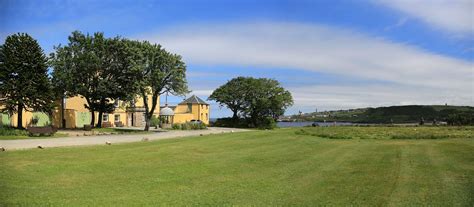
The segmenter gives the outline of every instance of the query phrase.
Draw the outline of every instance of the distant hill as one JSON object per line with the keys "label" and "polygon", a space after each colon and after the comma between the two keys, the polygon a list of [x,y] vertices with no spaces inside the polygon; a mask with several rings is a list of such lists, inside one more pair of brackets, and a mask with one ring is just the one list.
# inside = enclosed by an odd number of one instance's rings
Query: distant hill
{"label": "distant hill", "polygon": [[308,113],[283,117],[282,120],[314,121],[342,121],[362,123],[411,123],[420,122],[422,117],[426,123],[434,122],[433,120],[449,122],[454,116],[460,116],[464,119],[468,119],[467,122],[474,120],[474,107],[468,106],[431,105],[408,105],[404,106],[396,106],[372,108],[364,108],[344,110],[331,111]]}

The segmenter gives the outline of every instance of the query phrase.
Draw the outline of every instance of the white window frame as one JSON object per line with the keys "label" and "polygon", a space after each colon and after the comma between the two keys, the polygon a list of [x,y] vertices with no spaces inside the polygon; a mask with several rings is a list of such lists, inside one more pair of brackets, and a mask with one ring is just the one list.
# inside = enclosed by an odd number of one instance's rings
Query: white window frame
{"label": "white window frame", "polygon": [[[120,114],[115,114],[114,116],[114,120],[115,122],[119,122],[120,120]],[[117,118],[118,118],[118,119],[117,120]]]}
{"label": "white window frame", "polygon": [[104,113],[102,118],[102,122],[109,122],[109,114],[105,113]]}

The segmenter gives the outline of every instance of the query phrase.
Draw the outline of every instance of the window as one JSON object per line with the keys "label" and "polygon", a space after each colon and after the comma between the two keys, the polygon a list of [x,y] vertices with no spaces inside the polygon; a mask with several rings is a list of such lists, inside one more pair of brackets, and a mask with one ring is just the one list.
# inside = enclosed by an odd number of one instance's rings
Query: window
{"label": "window", "polygon": [[116,114],[115,116],[114,114],[114,120],[115,122],[119,122],[120,120],[120,114]]}
{"label": "window", "polygon": [[109,115],[107,114],[103,114],[102,121],[103,122],[108,122],[109,120]]}
{"label": "window", "polygon": [[201,109],[204,109],[204,105],[201,105]]}
{"label": "window", "polygon": [[208,113],[206,113],[206,120],[208,120]]}

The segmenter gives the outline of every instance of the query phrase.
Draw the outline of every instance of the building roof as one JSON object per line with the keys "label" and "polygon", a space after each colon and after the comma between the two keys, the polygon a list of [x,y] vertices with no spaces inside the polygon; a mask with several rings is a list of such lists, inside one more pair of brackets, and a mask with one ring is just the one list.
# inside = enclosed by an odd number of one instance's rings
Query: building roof
{"label": "building roof", "polygon": [[198,97],[194,95],[192,95],[192,96],[185,100],[180,103],[179,104],[179,105],[186,104],[198,104],[209,105],[209,104],[205,102],[205,101]]}
{"label": "building roof", "polygon": [[161,109],[159,114],[163,116],[173,116],[174,114],[173,108],[172,110],[170,107],[166,106],[162,108]]}

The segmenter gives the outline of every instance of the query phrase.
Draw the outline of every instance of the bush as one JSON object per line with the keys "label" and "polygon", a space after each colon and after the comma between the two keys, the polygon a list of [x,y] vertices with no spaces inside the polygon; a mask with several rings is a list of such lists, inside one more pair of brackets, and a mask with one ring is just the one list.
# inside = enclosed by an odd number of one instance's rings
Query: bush
{"label": "bush", "polygon": [[181,124],[173,124],[172,127],[173,130],[181,130]]}
{"label": "bush", "polygon": [[173,124],[172,129],[177,130],[194,130],[207,129],[207,128],[206,124],[202,123],[195,123],[187,122],[185,123],[177,124]]}
{"label": "bush", "polygon": [[227,118],[220,118],[215,121],[212,125],[213,126],[220,127],[224,127],[241,128],[248,128],[248,125],[245,119],[241,119],[235,120],[229,117],[225,117]]}
{"label": "bush", "polygon": [[460,113],[456,114],[450,114],[447,119],[446,122],[447,120],[448,125],[455,125],[459,126],[466,125],[474,125],[474,114],[466,113]]}
{"label": "bush", "polygon": [[150,125],[153,127],[155,127],[159,126],[160,122],[160,119],[158,117],[154,116],[153,115],[150,121]]}
{"label": "bush", "polygon": [[256,119],[256,124],[253,124],[251,120],[250,119],[246,119],[240,118],[237,120],[235,120],[229,117],[225,117],[227,118],[220,118],[215,121],[212,126],[221,127],[242,128],[250,128],[269,129],[273,129],[277,127],[276,123],[274,119],[270,117],[264,117],[257,120]]}
{"label": "bush", "polygon": [[0,136],[27,136],[28,134],[28,132],[24,130],[14,129],[16,128],[7,127],[3,126],[5,127],[0,127]]}
{"label": "bush", "polygon": [[276,124],[275,120],[271,117],[264,117],[262,118],[257,121],[257,125],[256,127],[260,129],[272,129],[276,128]]}

